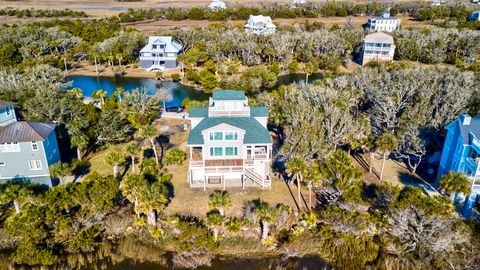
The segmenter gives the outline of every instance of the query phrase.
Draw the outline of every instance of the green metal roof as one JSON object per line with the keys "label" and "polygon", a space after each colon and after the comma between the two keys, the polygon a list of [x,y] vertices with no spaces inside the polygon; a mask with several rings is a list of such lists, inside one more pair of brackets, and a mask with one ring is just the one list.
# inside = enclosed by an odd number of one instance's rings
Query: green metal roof
{"label": "green metal roof", "polygon": [[208,107],[192,107],[191,109],[190,107],[189,117],[201,117],[203,118],[208,117]]}
{"label": "green metal roof", "polygon": [[257,107],[250,107],[250,116],[253,117],[268,117],[268,108],[263,106],[259,106]]}
{"label": "green metal roof", "polygon": [[221,91],[217,91],[213,92],[213,99],[216,100],[245,100],[246,98],[245,94],[243,91],[233,90],[219,90]]}
{"label": "green metal roof", "polygon": [[268,130],[259,123],[256,119],[249,117],[214,117],[212,118],[206,118],[201,121],[195,128],[191,130],[189,135],[188,142],[189,145],[200,144],[204,144],[203,137],[201,133],[202,131],[216,126],[222,124],[226,124],[245,130],[245,134],[243,144],[250,144],[271,143],[271,141]]}

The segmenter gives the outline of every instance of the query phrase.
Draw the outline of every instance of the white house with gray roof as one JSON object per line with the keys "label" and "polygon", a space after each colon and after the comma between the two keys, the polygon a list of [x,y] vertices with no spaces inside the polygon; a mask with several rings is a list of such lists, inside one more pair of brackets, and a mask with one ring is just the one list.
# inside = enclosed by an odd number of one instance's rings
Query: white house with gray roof
{"label": "white house with gray roof", "polygon": [[443,148],[437,175],[437,185],[440,178],[450,171],[458,172],[463,174],[471,180],[471,193],[465,203],[465,215],[469,217],[473,205],[479,202],[480,196],[480,114],[473,117],[464,112],[454,121],[445,127],[447,134]]}
{"label": "white house with gray roof", "polygon": [[367,30],[372,31],[379,31],[392,32],[399,29],[401,24],[401,20],[397,18],[392,16],[388,13],[386,12],[375,18],[372,18],[368,19],[367,26]]}
{"label": "white house with gray roof", "polygon": [[164,71],[169,69],[173,69],[177,68],[178,64],[177,58],[178,54],[182,51],[182,47],[179,43],[175,42],[171,36],[150,36],[148,42],[148,43],[145,47],[141,49],[140,54],[140,67],[149,71]]}
{"label": "white house with gray roof", "polygon": [[53,185],[49,172],[50,165],[60,161],[60,154],[58,148],[55,132],[55,126],[52,124],[33,122],[17,121],[14,108],[15,102],[0,101],[0,183],[4,183],[13,179],[19,179],[28,180],[37,183],[46,185],[50,187]]}
{"label": "white house with gray roof", "polygon": [[191,187],[204,189],[209,188],[245,187],[256,186],[262,188],[271,188],[270,174],[271,170],[272,148],[272,142],[267,129],[268,109],[264,107],[254,107],[248,105],[248,99],[242,91],[222,90],[213,93],[213,97],[210,98],[208,107],[191,108],[189,117],[191,121],[191,128],[188,140],[190,156],[188,179]]}
{"label": "white house with gray roof", "polygon": [[394,40],[392,36],[386,34],[381,32],[370,34],[365,36],[361,48],[361,64],[364,65],[371,61],[389,61],[393,60],[395,49]]}
{"label": "white house with gray roof", "polygon": [[212,0],[212,1],[208,6],[209,9],[213,11],[222,10],[227,8],[225,2],[224,2],[221,0]]}
{"label": "white house with gray roof", "polygon": [[250,16],[247,22],[244,26],[245,32],[250,33],[258,35],[266,35],[275,33],[276,27],[273,23],[271,17],[269,16],[257,15],[259,16],[250,15]]}

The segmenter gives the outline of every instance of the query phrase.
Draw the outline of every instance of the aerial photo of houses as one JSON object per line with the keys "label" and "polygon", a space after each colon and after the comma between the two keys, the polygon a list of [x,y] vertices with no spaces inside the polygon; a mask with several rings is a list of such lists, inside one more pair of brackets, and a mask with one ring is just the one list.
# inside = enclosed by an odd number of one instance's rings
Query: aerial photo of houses
{"label": "aerial photo of houses", "polygon": [[82,1],[68,0],[0,0],[0,269],[83,270],[156,270],[179,269],[218,270],[414,270],[421,269],[480,270],[480,4],[478,0],[109,0]]}

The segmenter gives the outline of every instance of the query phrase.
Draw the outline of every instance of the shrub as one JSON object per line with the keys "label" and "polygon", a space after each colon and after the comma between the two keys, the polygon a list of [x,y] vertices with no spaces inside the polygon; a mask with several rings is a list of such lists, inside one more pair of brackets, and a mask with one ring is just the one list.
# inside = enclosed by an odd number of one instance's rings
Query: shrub
{"label": "shrub", "polygon": [[182,79],[180,79],[180,74],[176,73],[174,74],[172,74],[171,77],[173,82],[178,82]]}
{"label": "shrub", "polygon": [[164,160],[165,165],[174,165],[172,164],[178,165],[182,165],[186,158],[186,153],[178,148],[168,149],[165,155]]}

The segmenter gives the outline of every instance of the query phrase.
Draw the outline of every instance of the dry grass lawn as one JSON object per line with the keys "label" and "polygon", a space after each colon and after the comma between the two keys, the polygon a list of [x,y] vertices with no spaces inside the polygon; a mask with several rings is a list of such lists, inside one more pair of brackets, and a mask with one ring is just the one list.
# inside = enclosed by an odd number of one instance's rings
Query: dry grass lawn
{"label": "dry grass lawn", "polygon": [[[183,165],[174,165],[165,167],[172,176],[173,192],[173,197],[170,203],[166,209],[166,215],[172,215],[176,214],[185,215],[191,215],[201,217],[205,217],[208,211],[208,202],[210,194],[214,192],[214,189],[207,189],[207,192],[202,189],[194,189],[190,188],[187,178],[189,161],[187,159]],[[252,200],[260,198],[272,205],[276,205],[281,203],[296,208],[294,197],[297,193],[296,186],[292,186],[292,194],[285,182],[281,180],[273,179],[272,184],[272,189],[268,190],[262,190],[258,188],[251,187],[244,190],[240,188],[228,188],[227,191],[230,195],[232,199],[232,207],[226,210],[227,216],[241,216],[243,212],[243,208],[246,202]],[[182,120],[178,119],[157,119],[154,124],[160,133],[168,136],[168,143],[164,143],[165,151],[170,148],[177,147],[187,152],[187,144],[188,132],[185,131],[169,133],[168,128],[173,127],[178,127],[182,124]],[[110,145],[107,149],[94,153],[90,155],[91,171],[96,171],[104,176],[111,175],[113,171],[112,167],[106,163],[105,158],[109,152],[114,151],[122,152],[123,147],[127,144]],[[308,200],[307,190],[303,186],[303,197]],[[126,168],[122,167],[120,171],[122,174]],[[149,148],[149,145],[144,146]],[[127,173],[126,174],[130,173],[130,169]]]}

